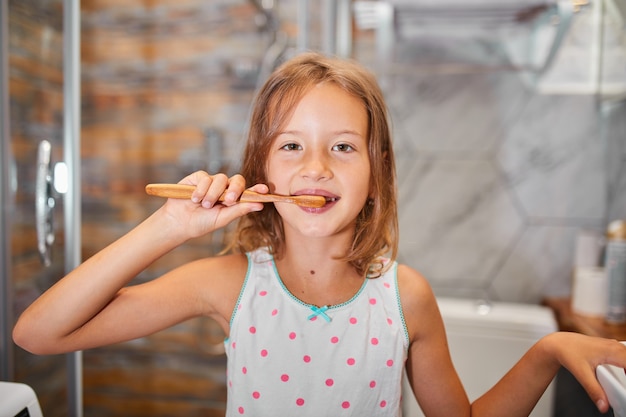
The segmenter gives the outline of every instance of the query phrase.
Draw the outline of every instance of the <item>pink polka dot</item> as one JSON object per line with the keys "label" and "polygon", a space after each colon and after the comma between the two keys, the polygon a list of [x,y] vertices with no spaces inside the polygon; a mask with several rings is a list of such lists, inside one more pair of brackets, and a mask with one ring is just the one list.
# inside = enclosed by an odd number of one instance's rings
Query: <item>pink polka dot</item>
{"label": "pink polka dot", "polygon": [[349,321],[351,324],[355,324],[357,323],[357,319],[353,317],[352,316],[349,320]]}
{"label": "pink polka dot", "polygon": [[294,332],[290,332],[289,335],[289,339],[294,340],[296,337],[296,333]]}
{"label": "pink polka dot", "polygon": [[314,316],[310,318],[310,321],[316,321],[317,320],[317,316]]}
{"label": "pink polka dot", "polygon": [[273,309],[275,310],[272,310],[271,314],[272,316],[276,316],[278,314],[278,310],[277,309]]}
{"label": "pink polka dot", "polygon": [[256,391],[252,393],[253,398],[255,399],[259,399],[260,397],[260,393],[257,391]]}
{"label": "pink polka dot", "polygon": [[253,334],[257,333],[256,332],[256,327],[252,326],[249,328],[249,332]]}
{"label": "pink polka dot", "polygon": [[388,324],[391,325],[393,324],[393,322],[391,318],[388,318],[387,321]]}
{"label": "pink polka dot", "polygon": [[239,414],[244,414],[244,409],[243,407],[239,407],[238,410]]}
{"label": "pink polka dot", "polygon": [[282,376],[280,377],[283,382],[287,382],[289,379],[289,375],[285,374],[282,374],[284,375],[280,375]]}
{"label": "pink polka dot", "polygon": [[386,281],[383,285],[385,286],[383,287],[390,288],[390,284],[387,282]]}
{"label": "pink polka dot", "polygon": [[260,353],[262,357],[267,357],[268,353],[269,352],[265,349],[262,349]]}
{"label": "pink polka dot", "polygon": [[299,406],[303,406],[304,404],[304,399],[300,398],[299,397],[296,401],[296,404]]}
{"label": "pink polka dot", "polygon": [[389,367],[393,366],[394,362],[392,359],[388,359],[390,360],[387,360],[386,365]]}
{"label": "pink polka dot", "polygon": [[380,403],[380,407],[382,408],[386,407],[387,403],[385,400],[382,400]]}
{"label": "pink polka dot", "polygon": [[374,337],[371,340],[371,344],[374,345],[378,345],[379,341],[378,338]]}
{"label": "pink polka dot", "polygon": [[334,344],[338,343],[339,339],[337,336],[333,336],[330,340],[332,344],[333,343]]}
{"label": "pink polka dot", "polygon": [[264,291],[260,291],[259,294],[261,296],[265,296],[267,295],[267,291],[263,290]]}
{"label": "pink polka dot", "polygon": [[237,308],[239,310],[243,309],[242,308],[242,306],[240,303]]}
{"label": "pink polka dot", "polygon": [[305,363],[309,363],[311,361],[311,357],[308,355],[304,355],[303,360]]}
{"label": "pink polka dot", "polygon": [[247,369],[248,368],[244,367],[243,366],[242,371],[243,374],[247,374]]}
{"label": "pink polka dot", "polygon": [[341,406],[343,407],[341,408],[348,409],[350,406],[350,402],[346,401],[344,401]]}
{"label": "pink polka dot", "polygon": [[371,305],[375,305],[377,302],[378,301],[374,298],[371,298],[369,301],[369,302]]}
{"label": "pink polka dot", "polygon": [[370,388],[375,388],[376,386],[376,381],[373,380],[369,382],[371,383],[369,384]]}
{"label": "pink polka dot", "polygon": [[232,342],[232,343],[231,345],[234,350],[236,347],[236,342]]}
{"label": "pink polka dot", "polygon": [[330,378],[325,381],[325,383],[328,387],[329,385],[329,387],[334,385],[334,380]]}
{"label": "pink polka dot", "polygon": [[349,366],[353,366],[355,363],[356,362],[354,358],[349,358],[347,359],[347,363]]}

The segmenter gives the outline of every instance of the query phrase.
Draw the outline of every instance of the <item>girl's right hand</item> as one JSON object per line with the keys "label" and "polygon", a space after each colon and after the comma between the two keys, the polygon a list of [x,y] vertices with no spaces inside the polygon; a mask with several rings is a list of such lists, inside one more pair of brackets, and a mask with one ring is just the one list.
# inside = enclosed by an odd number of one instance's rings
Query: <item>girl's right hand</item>
{"label": "girl's right hand", "polygon": [[[229,178],[224,174],[210,175],[203,171],[197,171],[183,179],[178,183],[197,186],[190,200],[183,200],[169,199],[163,207],[168,216],[174,218],[177,225],[186,238],[198,237],[224,227],[234,220],[254,211],[259,211],[263,209],[263,203],[239,203],[238,200],[245,189],[245,180],[242,175],[237,174]],[[257,184],[249,189],[259,193],[266,193],[270,190],[263,184]],[[220,197],[225,191],[226,193],[224,201],[218,201]]]}

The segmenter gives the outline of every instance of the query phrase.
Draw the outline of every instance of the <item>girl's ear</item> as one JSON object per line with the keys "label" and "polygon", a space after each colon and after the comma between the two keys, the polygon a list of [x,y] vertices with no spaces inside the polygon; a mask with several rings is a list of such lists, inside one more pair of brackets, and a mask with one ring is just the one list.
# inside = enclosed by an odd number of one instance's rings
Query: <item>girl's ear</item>
{"label": "girl's ear", "polygon": [[369,191],[368,193],[367,204],[372,205],[374,204],[374,200],[376,199],[377,193],[374,187],[374,181],[370,181]]}

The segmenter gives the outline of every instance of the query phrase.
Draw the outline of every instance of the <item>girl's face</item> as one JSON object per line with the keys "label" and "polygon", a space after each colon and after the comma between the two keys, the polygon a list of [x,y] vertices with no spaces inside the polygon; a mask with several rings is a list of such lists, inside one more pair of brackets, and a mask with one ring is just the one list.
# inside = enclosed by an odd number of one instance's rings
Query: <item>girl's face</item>
{"label": "girl's face", "polygon": [[286,234],[294,232],[304,236],[323,237],[344,233],[351,238],[354,230],[356,217],[366,202],[370,191],[370,163],[368,151],[368,117],[363,103],[357,98],[347,93],[332,83],[323,83],[315,86],[302,97],[291,117],[271,145],[267,163],[268,184],[272,193],[295,195],[302,194],[322,195],[328,198],[326,205],[318,209],[305,208],[286,203],[275,203],[276,208],[282,218]]}

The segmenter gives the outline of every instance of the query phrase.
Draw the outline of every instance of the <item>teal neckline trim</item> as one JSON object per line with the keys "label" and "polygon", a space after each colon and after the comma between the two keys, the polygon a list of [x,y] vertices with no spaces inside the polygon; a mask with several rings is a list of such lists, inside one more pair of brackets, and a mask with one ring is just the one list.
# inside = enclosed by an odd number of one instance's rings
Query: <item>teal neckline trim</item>
{"label": "teal neckline trim", "polygon": [[314,312],[306,319],[310,320],[319,315],[328,322],[332,320],[326,313],[327,311],[343,307],[353,302],[364,290],[368,281],[367,277],[357,292],[348,300],[339,304],[332,305],[318,306],[304,302],[292,293],[288,289],[283,282],[277,269],[274,257],[270,254],[272,266],[275,276],[281,287],[289,297],[301,305],[309,309]]}

